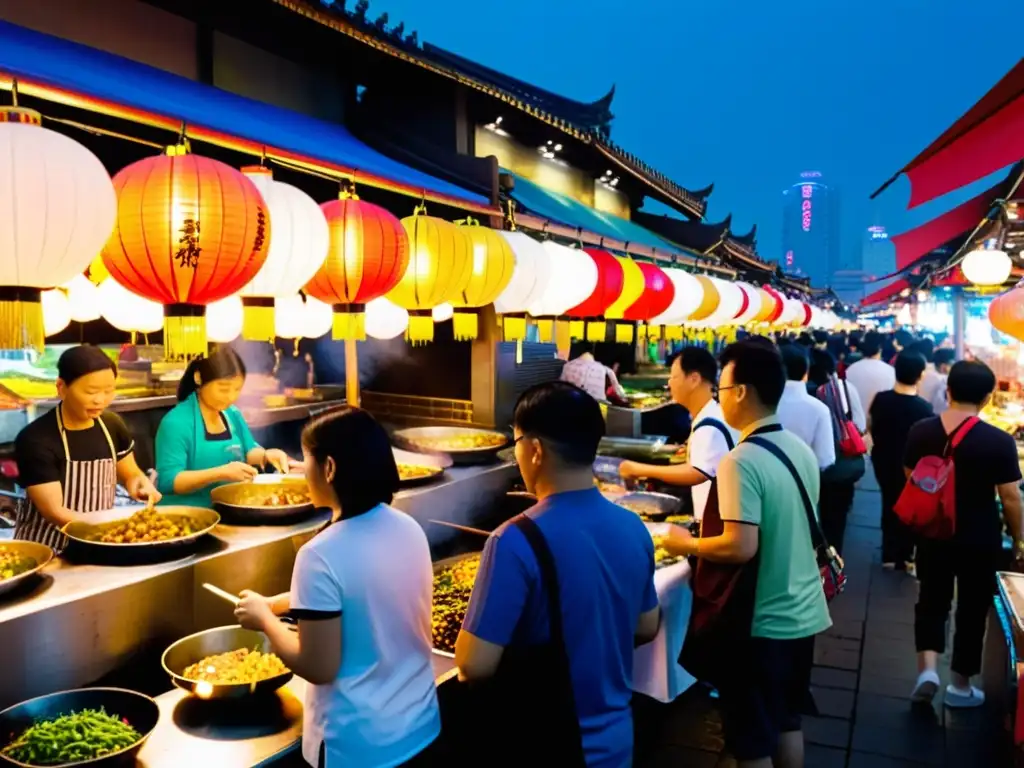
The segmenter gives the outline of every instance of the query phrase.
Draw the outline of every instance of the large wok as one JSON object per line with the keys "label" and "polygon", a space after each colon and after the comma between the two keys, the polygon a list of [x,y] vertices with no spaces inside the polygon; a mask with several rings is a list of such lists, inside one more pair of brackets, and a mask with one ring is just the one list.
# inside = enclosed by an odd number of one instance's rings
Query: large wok
{"label": "large wok", "polygon": [[[115,688],[86,688],[55,693],[25,701],[0,712],[0,747],[10,743],[12,734],[15,738],[39,720],[50,719],[76,711],[103,708],[108,714],[124,718],[142,737],[132,746],[92,760],[64,763],[56,768],[84,766],[95,768],[118,765],[136,765],[135,757],[154,729],[159,719],[159,707],[152,698],[133,691]],[[32,768],[26,764],[0,755],[0,766],[16,766],[20,768]]]}
{"label": "large wok", "polygon": [[400,487],[405,488],[429,484],[443,477],[445,469],[452,465],[452,460],[446,456],[419,453],[393,448],[392,450],[396,463],[401,471],[401,466],[404,465],[429,470],[429,474],[420,474],[410,477],[400,478]]}
{"label": "large wok", "polygon": [[[392,437],[396,446],[409,451],[436,456],[450,457],[452,463],[459,465],[478,464],[494,461],[499,451],[508,444],[509,438],[504,433],[488,430],[458,427],[420,427],[400,430],[393,433]],[[478,437],[491,440],[493,444],[477,448],[446,448],[428,444],[422,441],[455,440]]]}
{"label": "large wok", "polygon": [[21,584],[30,579],[50,562],[55,554],[49,546],[29,541],[15,540],[0,541],[0,551],[14,552],[22,556],[33,558],[37,564],[34,568],[7,579],[0,578],[0,595],[13,590]]}
{"label": "large wok", "polygon": [[183,506],[156,507],[157,514],[173,516],[186,516],[192,519],[195,531],[188,535],[168,540],[145,542],[119,543],[105,543],[95,539],[107,528],[130,517],[141,509],[140,507],[119,507],[109,510],[82,514],[61,529],[68,538],[73,551],[106,557],[125,556],[129,558],[147,553],[164,554],[176,554],[188,549],[209,532],[220,522],[220,516],[211,509]]}
{"label": "large wok", "polygon": [[293,675],[291,671],[254,683],[232,684],[220,684],[194,681],[185,678],[181,675],[187,667],[207,657],[236,650],[242,648],[259,650],[264,653],[272,652],[270,641],[264,634],[237,626],[224,626],[203,631],[180,639],[165,650],[161,662],[164,669],[170,677],[174,685],[203,699],[241,698],[275,691],[289,681]]}
{"label": "large wok", "polygon": [[294,523],[313,514],[315,510],[312,501],[296,504],[284,504],[266,505],[252,502],[255,496],[270,496],[281,491],[291,489],[303,491],[308,495],[308,486],[304,477],[297,475],[260,475],[253,482],[241,483],[233,483],[220,486],[211,491],[211,498],[214,508],[219,512],[226,523],[235,523],[269,525]]}

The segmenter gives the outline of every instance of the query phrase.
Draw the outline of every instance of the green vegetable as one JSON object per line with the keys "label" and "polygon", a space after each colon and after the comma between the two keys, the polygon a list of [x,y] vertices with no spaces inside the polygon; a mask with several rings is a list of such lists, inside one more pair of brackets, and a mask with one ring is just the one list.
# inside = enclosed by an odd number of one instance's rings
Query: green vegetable
{"label": "green vegetable", "polygon": [[38,721],[0,751],[4,756],[29,765],[45,766],[89,760],[130,747],[141,739],[141,734],[123,720],[107,714],[104,708],[97,710],[84,710],[63,715],[51,720]]}

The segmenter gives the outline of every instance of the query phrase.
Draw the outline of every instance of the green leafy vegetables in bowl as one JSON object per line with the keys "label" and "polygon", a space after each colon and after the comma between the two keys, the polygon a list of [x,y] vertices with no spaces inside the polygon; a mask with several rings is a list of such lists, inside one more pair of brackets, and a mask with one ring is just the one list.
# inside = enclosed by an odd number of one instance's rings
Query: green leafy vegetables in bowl
{"label": "green leafy vegetables in bowl", "polygon": [[131,747],[142,738],[141,734],[128,724],[126,720],[107,714],[104,708],[84,710],[37,722],[0,751],[6,757],[25,764],[37,766],[49,766],[90,760]]}

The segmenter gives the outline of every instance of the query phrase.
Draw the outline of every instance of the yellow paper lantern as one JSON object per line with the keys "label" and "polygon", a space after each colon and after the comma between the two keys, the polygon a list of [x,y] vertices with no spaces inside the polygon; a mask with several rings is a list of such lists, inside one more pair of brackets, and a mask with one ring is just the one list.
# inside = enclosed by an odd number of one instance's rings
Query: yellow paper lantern
{"label": "yellow paper lantern", "polygon": [[[631,258],[615,257],[623,268],[623,289],[619,296],[605,313],[605,318],[609,320],[623,320],[624,312],[642,296],[646,286],[644,274],[638,265]],[[634,332],[634,323],[615,323],[616,343],[632,343]]]}
{"label": "yellow paper lantern", "polygon": [[71,307],[66,293],[58,288],[41,292],[41,302],[43,318],[44,333],[46,337],[53,336],[67,328],[71,321]]}
{"label": "yellow paper lantern", "polygon": [[426,215],[426,209],[422,205],[417,207],[414,215],[401,220],[409,240],[409,263],[400,281],[386,296],[389,301],[409,312],[408,338],[414,344],[433,340],[434,326],[430,311],[439,304],[456,300],[469,283],[472,271],[470,240],[459,227],[444,220]]}
{"label": "yellow paper lantern", "polygon": [[454,309],[453,325],[454,335],[457,340],[475,339],[479,330],[478,313],[469,310],[482,307],[494,302],[510,282],[515,265],[515,257],[507,240],[496,231],[479,225],[474,219],[467,219],[465,225],[458,227],[469,239],[471,250],[471,269],[469,279],[464,289],[451,302]]}
{"label": "yellow paper lantern", "polygon": [[703,296],[701,302],[696,311],[693,312],[688,319],[692,322],[697,322],[705,320],[717,309],[720,302],[720,298],[718,290],[710,278],[698,274],[697,279],[703,289]]}
{"label": "yellow paper lantern", "polygon": [[96,256],[87,269],[87,275],[89,280],[93,283],[98,286],[105,280],[110,277],[109,272],[103,262],[102,254]]}
{"label": "yellow paper lantern", "polygon": [[758,311],[750,321],[751,324],[766,322],[776,309],[777,301],[772,295],[762,288],[756,288],[761,301],[761,305]]}

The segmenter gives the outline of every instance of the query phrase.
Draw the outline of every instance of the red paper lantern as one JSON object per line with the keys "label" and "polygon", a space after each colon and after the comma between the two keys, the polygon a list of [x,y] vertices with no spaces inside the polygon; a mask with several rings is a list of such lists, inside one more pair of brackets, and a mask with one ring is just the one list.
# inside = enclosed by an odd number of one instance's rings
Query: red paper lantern
{"label": "red paper lantern", "polygon": [[606,334],[606,324],[602,316],[621,295],[624,284],[624,270],[622,264],[609,252],[599,249],[583,249],[594,261],[598,270],[598,280],[596,288],[588,298],[576,306],[566,311],[567,316],[577,319],[570,322],[570,337],[574,339],[585,338],[591,341],[604,342]]}
{"label": "red paper lantern", "polygon": [[329,226],[329,251],[326,259],[304,290],[309,295],[334,307],[333,339],[365,339],[365,304],[391,291],[401,279],[409,264],[409,244],[408,237],[399,219],[385,209],[344,192],[340,198],[320,205]]}
{"label": "red paper lantern", "polygon": [[164,155],[144,159],[122,169],[113,179],[118,202],[116,227],[103,252],[103,264],[115,280],[133,293],[165,305],[165,347],[169,358],[189,357],[206,352],[204,306],[232,295],[252,280],[266,259],[271,226],[265,203],[254,184],[237,170],[219,161],[190,154],[185,144],[169,148]]}
{"label": "red paper lantern", "polygon": [[806,327],[810,325],[812,317],[812,310],[811,305],[805,302],[802,302],[804,313],[804,317],[801,323],[801,327]]}
{"label": "red paper lantern", "polygon": [[[645,282],[645,288],[639,299],[624,311],[624,320],[647,321],[664,313],[670,307],[675,295],[675,285],[666,273],[655,265],[646,263],[639,263]],[[653,336],[660,333],[660,329],[646,328],[646,334]],[[645,334],[645,328],[641,327],[641,334]]]}

